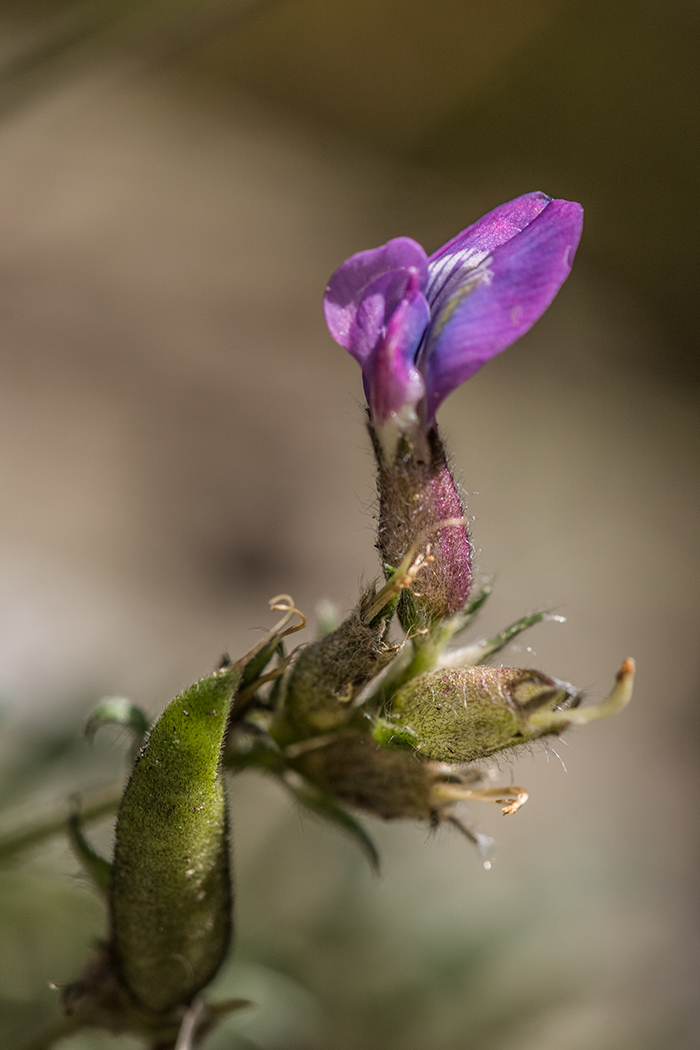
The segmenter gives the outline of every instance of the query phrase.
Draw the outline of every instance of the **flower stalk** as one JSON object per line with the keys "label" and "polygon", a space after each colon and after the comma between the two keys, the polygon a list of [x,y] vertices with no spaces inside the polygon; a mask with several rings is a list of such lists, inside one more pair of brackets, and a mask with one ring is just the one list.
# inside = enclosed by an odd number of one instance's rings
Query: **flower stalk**
{"label": "flower stalk", "polygon": [[[193,1050],[224,1014],[247,1005],[242,999],[212,1005],[203,994],[227,956],[233,931],[230,831],[224,777],[252,767],[274,778],[303,806],[354,839],[376,871],[379,853],[355,812],[457,827],[484,855],[491,843],[463,819],[463,806],[476,801],[499,805],[506,816],[516,813],[529,797],[524,787],[494,787],[487,768],[490,758],[616,713],[630,703],[635,661],[625,660],[606,701],[585,707],[579,690],[538,670],[486,664],[522,631],[552,617],[546,610],[522,617],[490,638],[451,649],[455,636],[471,624],[489,594],[488,586],[472,594],[473,556],[464,503],[436,426],[436,410],[449,393],[524,333],[546,309],[568,275],[582,230],[580,205],[531,192],[492,211],[430,255],[406,236],[351,257],[335,271],[325,292],[324,309],[331,335],[360,363],[367,402],[369,432],[376,462],[378,501],[377,547],[385,582],[368,587],[345,619],[325,612],[318,639],[287,653],[286,638],[307,623],[286,594],[271,601],[283,618],[250,652],[234,663],[229,660],[172,699],[148,733],[144,713],[123,697],[103,701],[88,722],[89,735],[110,722],[130,729],[138,750],[119,806],[113,862],[99,856],[84,836],[83,824],[115,807],[114,797],[72,811],[67,828],[75,854],[108,900],[110,934],[62,996],[65,1017],[40,1046],[82,1026],[134,1033],[155,1050]],[[0,861],[67,825],[64,816],[0,842]],[[391,634],[394,615],[405,635]]]}

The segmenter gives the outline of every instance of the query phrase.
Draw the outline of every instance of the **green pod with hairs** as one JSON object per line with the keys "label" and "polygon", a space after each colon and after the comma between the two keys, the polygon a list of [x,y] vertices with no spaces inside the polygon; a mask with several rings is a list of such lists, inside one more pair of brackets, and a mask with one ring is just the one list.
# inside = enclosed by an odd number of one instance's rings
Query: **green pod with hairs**
{"label": "green pod with hairs", "polygon": [[220,767],[221,752],[231,701],[241,676],[240,664],[222,669],[187,688],[172,701],[155,724],[137,758],[118,813],[110,899],[114,959],[120,979],[139,1005],[158,1015],[187,1004],[212,980],[227,954],[232,932],[232,894],[227,807]]}
{"label": "green pod with hairs", "polygon": [[362,688],[394,659],[398,649],[386,641],[390,616],[382,612],[369,621],[363,614],[364,607],[370,605],[375,595],[369,591],[362,599],[359,606],[333,631],[301,651],[283,683],[281,690],[281,716],[275,725],[273,736],[283,743],[321,733],[332,732],[347,725],[357,714],[353,702]]}
{"label": "green pod with hairs", "polygon": [[[478,761],[500,751],[523,744],[550,733],[559,732],[569,721],[562,721],[563,712],[555,709],[576,707],[582,696],[572,687],[535,670],[501,667],[478,666],[428,672],[414,678],[393,697],[388,715],[387,734],[391,736],[392,726],[411,730],[414,748],[424,757],[441,762],[459,764]],[[566,710],[566,719],[572,721],[572,713]]]}

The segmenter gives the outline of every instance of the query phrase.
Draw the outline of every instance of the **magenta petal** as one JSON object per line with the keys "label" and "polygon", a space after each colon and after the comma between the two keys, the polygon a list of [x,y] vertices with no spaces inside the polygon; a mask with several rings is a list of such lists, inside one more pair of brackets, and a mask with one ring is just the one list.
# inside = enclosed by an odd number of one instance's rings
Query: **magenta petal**
{"label": "magenta petal", "polygon": [[410,238],[397,238],[378,248],[358,253],[342,264],[331,277],[324,298],[324,311],[328,327],[334,339],[363,364],[379,341],[393,313],[405,297],[409,286],[416,280],[422,290],[427,280],[427,257],[422,247]]}
{"label": "magenta petal", "polygon": [[555,199],[518,233],[503,242],[464,275],[446,298],[440,292],[438,309],[433,306],[433,317],[419,360],[428,391],[428,421],[432,420],[438,406],[449,393],[476,372],[484,363],[511,344],[532,326],[550,304],[569,273],[582,230],[583,210],[579,204]]}
{"label": "magenta petal", "polygon": [[427,302],[418,287],[418,278],[414,278],[407,295],[393,313],[384,336],[367,359],[363,368],[363,380],[372,423],[380,427],[393,415],[399,415],[406,408],[412,411],[425,394],[425,384],[422,376],[415,365],[415,356],[430,319],[430,312]]}
{"label": "magenta petal", "polygon": [[551,203],[552,198],[540,191],[523,195],[496,208],[464,230],[431,255],[428,261],[429,277],[425,294],[436,316],[446,300],[451,297],[453,291],[467,279],[471,271],[492,252],[518,234]]}

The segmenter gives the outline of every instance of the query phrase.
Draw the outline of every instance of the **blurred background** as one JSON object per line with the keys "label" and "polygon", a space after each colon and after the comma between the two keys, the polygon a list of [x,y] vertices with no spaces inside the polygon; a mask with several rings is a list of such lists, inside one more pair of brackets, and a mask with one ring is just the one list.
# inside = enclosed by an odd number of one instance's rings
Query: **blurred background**
{"label": "blurred background", "polygon": [[[699,9],[688,0],[433,0],[113,0],[2,0],[0,15],[0,822],[7,830],[62,804],[73,789],[123,775],[127,742],[105,731],[91,748],[79,739],[85,716],[102,695],[125,694],[155,715],[178,689],[211,669],[221,652],[243,653],[271,622],[266,599],[286,590],[309,615],[320,597],[351,608],[361,580],[374,576],[372,463],[364,427],[359,369],[325,331],[320,300],[329,275],[348,254],[404,234],[432,249],[500,202],[536,188],[585,204],[587,225],[573,274],[549,312],[528,335],[447,400],[440,421],[468,497],[480,570],[496,579],[478,630],[487,634],[533,609],[551,606],[568,622],[538,626],[503,662],[536,666],[602,697],[624,656],[638,658],[638,685],[632,706],[616,719],[568,734],[559,758],[542,748],[513,762],[513,778],[532,793],[526,808],[506,821],[495,807],[470,815],[499,845],[491,871],[455,833],[366,820],[384,858],[382,879],[373,878],[352,843],[299,813],[274,785],[250,774],[231,784],[238,892],[237,951],[217,982],[217,995],[250,996],[259,1006],[232,1019],[207,1046],[267,1050],[482,1050],[690,1050],[698,1045],[697,808],[700,365],[698,342]],[[56,986],[74,978],[106,919],[60,839],[0,870],[0,1032],[3,1047],[17,1048],[56,1013]],[[64,1041],[65,1050],[132,1050],[133,1039],[84,1034]],[[108,821],[95,838],[109,850]]]}

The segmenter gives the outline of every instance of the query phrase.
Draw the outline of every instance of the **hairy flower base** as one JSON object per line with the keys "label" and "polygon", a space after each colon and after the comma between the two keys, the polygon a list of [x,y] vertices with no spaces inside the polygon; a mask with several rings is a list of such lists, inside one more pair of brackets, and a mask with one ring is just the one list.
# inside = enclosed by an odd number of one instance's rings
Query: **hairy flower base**
{"label": "hairy flower base", "polygon": [[564,683],[558,682],[540,672],[513,668],[470,667],[461,669],[437,671],[418,676],[392,699],[392,713],[401,724],[410,727],[416,735],[416,750],[430,758],[453,763],[466,763],[483,759],[497,752],[532,740],[548,731],[546,727],[531,729],[527,716],[537,710],[576,706],[581,700],[580,694]]}
{"label": "hairy flower base", "polygon": [[309,752],[297,763],[298,771],[343,802],[386,819],[407,819],[430,820],[436,811],[432,795],[433,786],[438,777],[430,766],[408,752],[389,752],[379,747],[366,731],[352,730],[341,734],[326,746]]}

